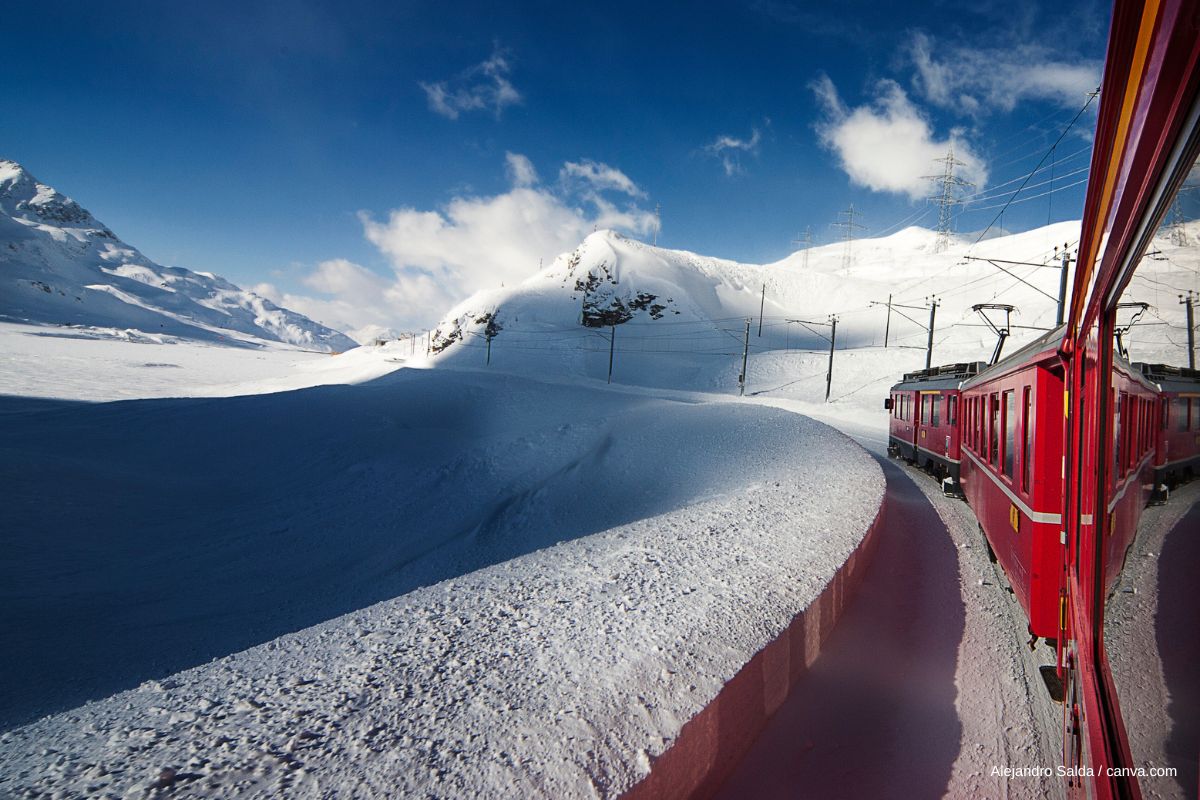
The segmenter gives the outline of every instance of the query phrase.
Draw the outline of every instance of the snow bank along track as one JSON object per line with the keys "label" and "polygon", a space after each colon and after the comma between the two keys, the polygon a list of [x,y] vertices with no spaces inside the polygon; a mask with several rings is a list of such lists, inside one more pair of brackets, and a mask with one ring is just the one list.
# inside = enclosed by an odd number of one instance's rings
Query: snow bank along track
{"label": "snow bank along track", "polygon": [[[726,447],[751,447],[764,471],[678,508],[463,574],[216,660],[0,734],[0,797],[121,797],[125,796],[320,797],[334,793],[359,796],[619,797],[656,770],[662,775],[680,760],[671,747],[693,748],[715,724],[718,743],[749,741],[758,723],[811,661],[860,573],[878,521],[885,484],[880,466],[850,439],[826,426],[789,412],[734,404],[729,416],[752,415],[757,422]],[[711,750],[711,776],[733,751],[723,744]],[[746,703],[741,699],[758,696],[760,711]],[[720,464],[734,451],[716,450]]]}
{"label": "snow bank along track", "polygon": [[802,679],[858,588],[877,547],[881,529],[886,526],[886,495],[864,537],[813,602],[796,616],[780,635],[763,648],[727,683],[714,700],[684,726],[672,747],[652,763],[650,775],[624,795],[624,800],[646,800],[666,798],[709,797],[716,792],[754,742],[772,715],[782,706],[793,686]]}

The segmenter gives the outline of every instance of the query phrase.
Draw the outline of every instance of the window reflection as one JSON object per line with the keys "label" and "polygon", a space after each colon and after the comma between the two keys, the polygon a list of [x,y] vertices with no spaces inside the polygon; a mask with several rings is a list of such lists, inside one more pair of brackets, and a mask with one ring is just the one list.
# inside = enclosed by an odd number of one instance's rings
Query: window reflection
{"label": "window reflection", "polygon": [[1112,465],[1107,508],[1112,524],[1105,553],[1113,580],[1106,603],[1104,638],[1134,763],[1141,767],[1174,770],[1174,776],[1141,778],[1143,796],[1193,798],[1200,778],[1200,601],[1194,587],[1200,570],[1200,395],[1200,374],[1195,369],[1195,306],[1200,300],[1200,174],[1194,165],[1120,300],[1115,324],[1118,334],[1111,399],[1112,433],[1108,463]]}

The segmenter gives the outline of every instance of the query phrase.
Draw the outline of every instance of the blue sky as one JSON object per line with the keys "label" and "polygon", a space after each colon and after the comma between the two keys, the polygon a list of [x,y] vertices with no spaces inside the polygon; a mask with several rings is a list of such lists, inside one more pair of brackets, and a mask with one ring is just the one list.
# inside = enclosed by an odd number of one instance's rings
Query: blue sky
{"label": "blue sky", "polygon": [[[925,176],[952,140],[970,178],[987,192],[958,222],[961,231],[982,229],[1012,181],[1031,170],[1099,81],[1109,10],[1104,4],[876,3],[810,4],[754,0],[702,4],[590,3],[95,3],[20,4],[6,10],[5,80],[0,85],[0,156],[18,160],[39,178],[77,199],[123,238],[157,261],[215,272],[340,327],[425,325],[466,293],[531,272],[599,223],[650,237],[655,204],[663,206],[660,244],[756,263],[781,258],[807,225],[819,243],[835,242],[837,212],[853,201],[871,236],[927,210]],[[1013,205],[1002,224],[1012,231],[1079,216],[1083,185]],[[1026,197],[1081,180],[1093,115],[1089,112],[1055,154],[1057,184],[1044,172],[1032,178]]]}

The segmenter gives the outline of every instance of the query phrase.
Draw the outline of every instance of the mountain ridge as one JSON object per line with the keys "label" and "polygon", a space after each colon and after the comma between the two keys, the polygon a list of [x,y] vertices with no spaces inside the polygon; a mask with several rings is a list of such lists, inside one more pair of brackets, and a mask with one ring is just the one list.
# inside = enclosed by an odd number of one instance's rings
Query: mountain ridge
{"label": "mountain ridge", "polygon": [[122,240],[76,201],[38,180],[16,161],[0,158],[0,317],[38,323],[132,330],[236,346],[254,346],[270,341],[308,349],[337,352],[358,346],[353,339],[211,273],[158,264]]}

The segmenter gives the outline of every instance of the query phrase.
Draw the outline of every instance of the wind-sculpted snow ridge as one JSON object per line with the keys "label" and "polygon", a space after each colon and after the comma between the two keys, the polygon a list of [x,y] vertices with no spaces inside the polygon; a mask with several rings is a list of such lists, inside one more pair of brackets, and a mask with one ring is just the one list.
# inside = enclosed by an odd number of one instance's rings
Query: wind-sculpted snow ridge
{"label": "wind-sculpted snow ridge", "polygon": [[115,329],[151,336],[165,335],[244,346],[261,345],[264,339],[322,351],[343,351],[358,346],[350,338],[216,276],[157,264],[123,241],[76,202],[36,180],[16,162],[0,159],[0,319]]}
{"label": "wind-sculpted snow ridge", "polygon": [[[226,657],[0,734],[0,795],[231,797],[616,797],[642,779],[691,717],[713,700],[724,684],[819,594],[871,526],[885,486],[879,465],[845,436],[799,415],[740,404],[699,406],[696,434],[707,456],[688,455],[686,473],[705,476],[706,494],[679,507],[460,575]],[[654,494],[648,478],[676,458],[648,441],[642,458],[621,458],[613,477]],[[523,518],[539,529],[536,487],[520,507],[503,513],[518,536]],[[754,452],[750,468],[732,470],[729,450]],[[643,412],[668,420],[678,414],[637,401]],[[587,507],[587,495],[558,490],[550,493]],[[586,397],[571,391],[561,397],[572,408]],[[616,453],[606,445],[592,457],[612,461]],[[728,431],[713,423],[725,412],[732,414]],[[628,405],[631,400],[601,392],[613,404]],[[629,503],[641,502],[635,489],[623,489]],[[493,540],[501,530],[492,525],[480,537]],[[540,389],[542,406],[556,388]],[[509,415],[529,404],[518,397]]]}

